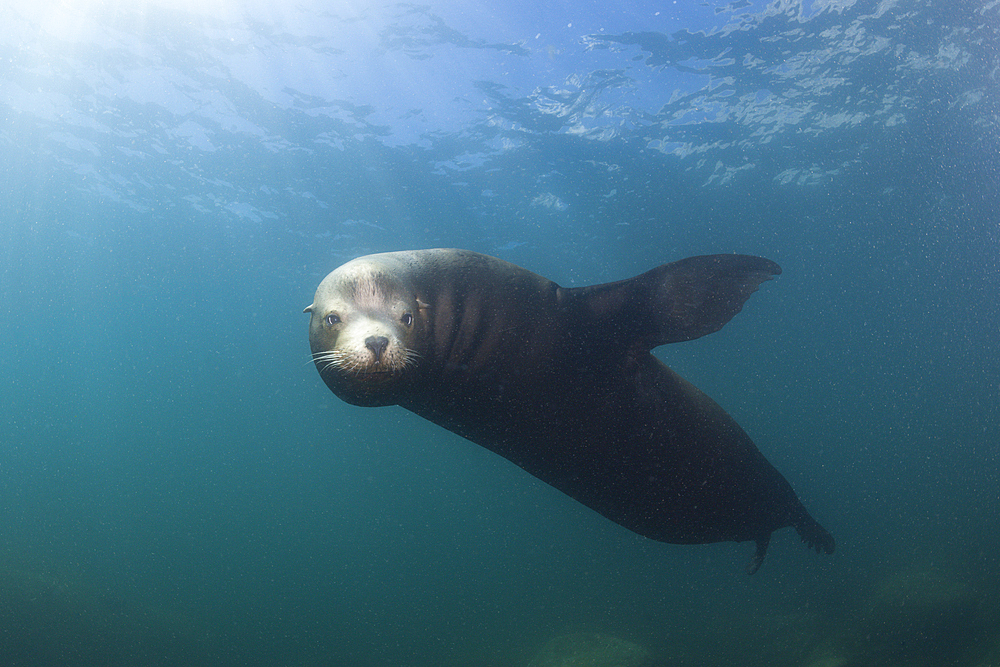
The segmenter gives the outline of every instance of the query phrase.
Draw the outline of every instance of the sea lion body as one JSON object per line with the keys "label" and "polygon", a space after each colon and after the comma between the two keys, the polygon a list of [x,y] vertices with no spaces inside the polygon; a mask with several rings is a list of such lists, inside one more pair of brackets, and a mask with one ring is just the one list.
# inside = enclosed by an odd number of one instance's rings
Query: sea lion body
{"label": "sea lion body", "polygon": [[781,268],[766,259],[737,255],[698,256],[659,267],[632,279],[570,290],[510,263],[469,251],[436,249],[371,255],[350,261],[322,280],[311,307],[310,342],[320,375],[337,396],[358,406],[399,405],[510,460],[528,472],[626,528],[657,541],[686,544],[754,540],[758,547],[749,570],[760,567],[772,531],[792,525],[811,547],[831,554],[834,539],[809,515],[784,477],[765,459],[745,432],[720,406],[649,353],[657,345],[693,339],[719,329],[740,310],[747,297]]}

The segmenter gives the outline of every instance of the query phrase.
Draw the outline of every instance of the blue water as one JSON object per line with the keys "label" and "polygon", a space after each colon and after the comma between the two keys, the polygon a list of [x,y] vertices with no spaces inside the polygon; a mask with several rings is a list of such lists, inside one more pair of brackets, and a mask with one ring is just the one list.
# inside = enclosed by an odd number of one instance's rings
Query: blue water
{"label": "blue water", "polygon": [[[0,24],[0,635],[0,665],[279,665],[293,667],[521,667],[551,638],[575,632],[602,632],[646,646],[656,665],[983,665],[1000,663],[1000,12],[996,2],[618,2],[377,4],[189,2],[16,2]],[[603,519],[495,456],[398,408],[354,409],[330,394],[310,362],[304,308],[322,276],[352,256],[443,245],[501,256],[569,287],[618,280],[688,255],[717,252],[752,252],[784,267],[721,332],[656,353],[718,401],[741,423],[839,545],[830,557],[808,553],[791,530],[778,532],[759,574],[744,575],[752,544],[677,546],[647,541]]]}

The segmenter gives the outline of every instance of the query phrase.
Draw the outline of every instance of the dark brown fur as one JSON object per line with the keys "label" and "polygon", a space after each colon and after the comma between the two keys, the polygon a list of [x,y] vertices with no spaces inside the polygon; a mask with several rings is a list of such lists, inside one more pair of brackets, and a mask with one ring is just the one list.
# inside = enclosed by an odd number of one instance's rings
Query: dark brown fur
{"label": "dark brown fur", "polygon": [[[793,526],[809,547],[832,554],[835,540],[808,513],[784,478],[762,455],[744,431],[719,405],[651,355],[657,345],[688,340],[716,331],[740,311],[746,298],[781,268],[767,259],[737,255],[702,256],[664,265],[630,280],[569,290],[510,263],[468,251],[439,249],[373,255],[352,261],[326,278],[319,288],[311,312],[310,342],[316,356],[342,345],[356,345],[366,331],[348,333],[353,313],[337,314],[343,324],[328,326],[325,320],[335,302],[345,312],[357,284],[383,284],[393,304],[377,327],[393,345],[404,345],[418,356],[413,366],[391,376],[341,372],[336,366],[316,364],[331,390],[346,401],[360,405],[398,404],[496,453],[619,524],[651,539],[683,544],[754,540],[758,546],[749,570],[760,568],[772,531]],[[365,323],[378,316],[380,305],[365,289]]]}

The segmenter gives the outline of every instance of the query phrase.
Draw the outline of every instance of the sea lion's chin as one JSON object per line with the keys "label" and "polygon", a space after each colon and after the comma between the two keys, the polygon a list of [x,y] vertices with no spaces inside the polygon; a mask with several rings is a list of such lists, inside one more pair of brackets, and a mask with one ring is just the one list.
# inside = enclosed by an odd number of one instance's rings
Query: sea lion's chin
{"label": "sea lion's chin", "polygon": [[351,404],[364,407],[375,407],[395,404],[406,382],[405,372],[376,367],[371,370],[359,369],[349,373],[341,371],[328,370],[321,375],[328,388],[339,398]]}

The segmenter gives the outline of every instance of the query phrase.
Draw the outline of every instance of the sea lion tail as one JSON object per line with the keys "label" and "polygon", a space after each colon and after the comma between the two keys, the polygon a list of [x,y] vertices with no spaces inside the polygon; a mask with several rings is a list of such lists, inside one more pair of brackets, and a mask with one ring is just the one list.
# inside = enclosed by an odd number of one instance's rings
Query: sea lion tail
{"label": "sea lion tail", "polygon": [[810,548],[822,553],[831,554],[835,551],[835,541],[831,534],[809,515],[806,514],[793,525],[800,537]]}

